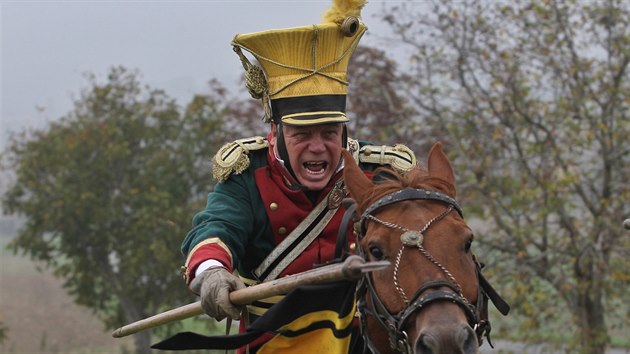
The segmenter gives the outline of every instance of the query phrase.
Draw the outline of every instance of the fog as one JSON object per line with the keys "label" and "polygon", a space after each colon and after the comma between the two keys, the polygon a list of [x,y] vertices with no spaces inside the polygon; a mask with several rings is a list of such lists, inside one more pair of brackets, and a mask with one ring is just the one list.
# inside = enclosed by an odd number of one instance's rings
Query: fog
{"label": "fog", "polygon": [[[321,22],[321,16],[330,5],[331,1],[258,1],[252,0],[230,1],[137,1],[0,1],[1,30],[0,149],[5,146],[10,133],[33,127],[40,128],[69,112],[73,107],[73,101],[87,84],[85,73],[92,73],[102,78],[113,66],[121,65],[139,71],[141,80],[152,87],[163,89],[181,104],[185,104],[195,93],[205,92],[209,79],[216,78],[233,91],[241,90],[238,83],[242,70],[241,64],[231,48],[230,42],[234,35],[268,29],[301,26]],[[372,1],[364,8],[363,17],[369,29],[361,43],[376,46],[385,46],[380,39],[386,34],[387,26],[377,19],[384,6],[395,5],[397,1]]]}

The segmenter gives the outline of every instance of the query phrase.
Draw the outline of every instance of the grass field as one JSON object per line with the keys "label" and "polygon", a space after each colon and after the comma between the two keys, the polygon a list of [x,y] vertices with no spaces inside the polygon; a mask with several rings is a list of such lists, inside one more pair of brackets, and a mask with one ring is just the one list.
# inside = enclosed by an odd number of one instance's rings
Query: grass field
{"label": "grass field", "polygon": [[[117,339],[111,337],[111,331],[107,330],[89,309],[76,305],[62,287],[62,282],[46,270],[39,271],[36,263],[25,257],[13,254],[5,248],[10,238],[4,228],[0,227],[0,320],[8,329],[7,338],[0,345],[0,354],[26,354],[53,353],[76,354],[126,354],[135,352],[133,338],[129,337]],[[548,351],[548,346],[538,343],[528,347],[518,343],[518,336],[510,338],[509,334],[514,335],[510,322],[515,319],[493,315],[493,338],[498,345],[493,350],[485,343],[481,349],[481,354],[528,353],[547,353],[563,351]],[[619,324],[612,332],[613,344],[619,348],[608,350],[612,354],[630,353],[630,346],[627,335],[627,319]],[[200,333],[219,330],[211,321],[191,321],[187,320],[183,330],[190,330]],[[564,330],[558,332],[568,335]],[[153,338],[154,343],[160,339]]]}
{"label": "grass field", "polygon": [[37,264],[22,256],[14,255],[4,248],[10,238],[2,234],[0,241],[0,319],[8,329],[7,337],[0,347],[0,353],[6,354],[64,353],[80,354],[101,353],[130,353],[134,351],[132,338],[114,339],[89,309],[76,305],[62,287],[62,283],[49,272],[37,270]]}
{"label": "grass field", "polygon": [[[90,309],[77,305],[62,286],[62,280],[55,278],[49,270],[41,269],[43,265],[37,263],[22,255],[15,255],[5,248],[15,233],[19,223],[15,219],[0,216],[0,323],[7,329],[6,338],[0,345],[0,354],[47,354],[51,353],[76,354],[127,354],[135,352],[135,344],[132,336],[121,338],[112,338],[112,330],[107,330]],[[196,319],[189,319],[182,321],[180,330],[208,334],[212,333],[219,334],[225,331],[224,322],[218,323],[202,315]],[[172,354],[176,352],[155,350],[156,353]],[[159,341],[158,335],[153,335],[152,344]],[[203,351],[204,354],[219,353],[216,351]],[[186,353],[198,353],[201,351],[189,351]],[[238,332],[235,328],[232,333]]]}

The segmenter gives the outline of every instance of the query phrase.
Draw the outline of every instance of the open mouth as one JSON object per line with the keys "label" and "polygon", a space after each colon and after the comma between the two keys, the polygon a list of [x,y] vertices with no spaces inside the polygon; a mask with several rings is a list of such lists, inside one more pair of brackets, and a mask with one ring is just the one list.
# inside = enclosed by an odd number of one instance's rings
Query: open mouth
{"label": "open mouth", "polygon": [[304,169],[309,173],[311,174],[318,175],[325,173],[328,163],[324,161],[319,161],[315,162],[307,162],[303,164]]}

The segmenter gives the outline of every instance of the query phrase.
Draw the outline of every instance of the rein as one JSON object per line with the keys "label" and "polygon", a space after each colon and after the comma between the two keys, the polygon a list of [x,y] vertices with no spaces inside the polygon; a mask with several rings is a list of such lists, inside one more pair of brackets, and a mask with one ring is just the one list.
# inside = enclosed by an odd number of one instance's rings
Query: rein
{"label": "rein", "polygon": [[[357,289],[357,305],[361,322],[361,331],[367,346],[374,353],[379,353],[367,333],[367,316],[371,316],[388,334],[390,347],[395,351],[403,353],[411,353],[412,349],[404,328],[409,318],[414,314],[433,302],[448,301],[456,304],[464,310],[469,324],[474,330],[481,346],[484,334],[491,346],[487,302],[489,297],[504,316],[509,311],[509,307],[481,274],[481,266],[473,256],[476,265],[479,282],[477,302],[474,306],[464,297],[461,287],[452,274],[431,255],[422,245],[424,237],[423,233],[431,226],[455,210],[463,217],[462,209],[453,198],[442,193],[424,189],[405,188],[385,196],[369,206],[361,216],[358,230],[354,227],[357,238],[357,254],[367,259],[365,252],[358,246],[358,242],[366,235],[368,219],[387,227],[403,231],[401,237],[402,245],[397,255],[394,271],[394,285],[406,307],[396,314],[390,314],[375,291],[371,274],[364,276],[359,283]],[[406,200],[428,200],[439,201],[447,204],[447,209],[430,220],[418,231],[408,229],[399,225],[378,219],[371,214],[380,208]],[[406,247],[414,247],[445,274],[448,280],[437,280],[424,283],[409,299],[399,284],[398,276],[400,260]],[[346,213],[340,232],[347,230],[348,215],[356,210],[353,204]],[[340,239],[335,250],[340,251]],[[369,291],[369,302],[367,295]]]}

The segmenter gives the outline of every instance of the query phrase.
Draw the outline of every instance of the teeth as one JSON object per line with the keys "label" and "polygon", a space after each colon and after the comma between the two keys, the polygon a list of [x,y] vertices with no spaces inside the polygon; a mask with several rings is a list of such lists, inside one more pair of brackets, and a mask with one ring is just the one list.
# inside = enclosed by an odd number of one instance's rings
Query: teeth
{"label": "teeth", "polygon": [[[325,173],[326,168],[326,163],[324,162],[307,162],[303,164],[305,168],[308,173],[316,175]],[[320,168],[317,170],[313,170],[309,167],[315,167]]]}
{"label": "teeth", "polygon": [[319,171],[315,171],[308,169],[306,169],[307,173],[314,175],[320,175],[325,173],[325,170],[323,169]]}

